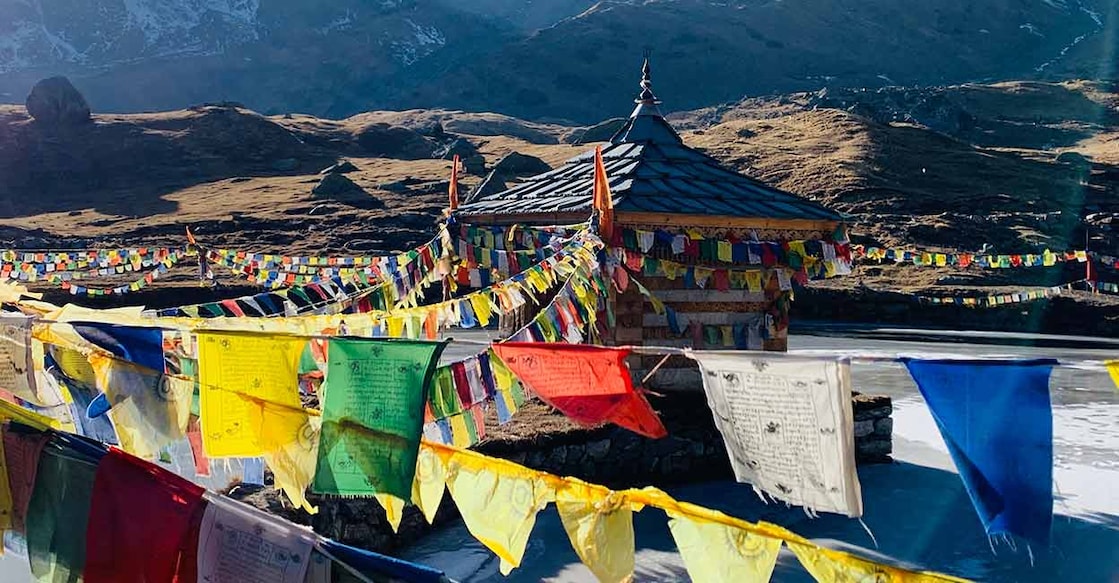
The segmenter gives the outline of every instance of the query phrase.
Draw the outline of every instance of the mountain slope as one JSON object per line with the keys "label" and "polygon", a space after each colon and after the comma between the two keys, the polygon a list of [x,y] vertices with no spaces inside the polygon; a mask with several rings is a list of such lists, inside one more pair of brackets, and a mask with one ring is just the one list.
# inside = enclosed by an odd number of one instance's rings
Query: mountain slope
{"label": "mountain slope", "polygon": [[0,0],[0,39],[0,101],[21,102],[34,81],[50,74],[68,74],[99,111],[128,111],[178,108],[207,101],[232,100],[266,113],[296,111],[341,118],[368,109],[434,107],[497,112],[533,119],[601,120],[629,103],[641,51],[652,47],[657,86],[674,88],[672,106],[689,109],[750,95],[833,87],[934,84],[976,80],[1098,74],[1098,61],[1112,54],[1115,0],[932,0],[912,4],[893,0],[643,0],[591,2],[587,0],[487,0],[467,4],[450,0],[338,0],[328,4],[299,0],[105,0],[94,3],[73,0]]}

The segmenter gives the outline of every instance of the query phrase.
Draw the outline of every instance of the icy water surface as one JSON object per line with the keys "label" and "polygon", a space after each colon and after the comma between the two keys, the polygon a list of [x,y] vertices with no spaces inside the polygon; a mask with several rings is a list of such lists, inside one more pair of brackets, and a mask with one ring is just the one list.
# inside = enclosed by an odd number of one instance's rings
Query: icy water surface
{"label": "icy water surface", "polygon": [[[1104,371],[1056,368],[1050,384],[1054,410],[1055,508],[1052,543],[1049,549],[1012,549],[1004,544],[991,545],[971,505],[929,413],[906,370],[898,363],[856,361],[851,370],[856,389],[894,397],[894,464],[860,467],[866,524],[877,540],[877,546],[857,521],[828,514],[811,520],[802,511],[761,503],[748,486],[723,481],[674,489],[671,493],[681,499],[712,507],[742,518],[774,522],[825,545],[910,567],[929,569],[983,581],[1032,582],[1119,582],[1119,395]],[[573,553],[553,506],[540,513],[521,568],[506,578],[498,574],[498,561],[459,524],[445,528],[407,551],[404,558],[434,565],[464,583],[499,581],[591,582],[595,580]],[[790,339],[792,351],[845,350],[930,357],[943,354],[1099,360],[1119,357],[1119,350],[1045,348],[800,336]],[[689,581],[661,511],[648,508],[635,516],[637,547],[637,581]],[[812,580],[788,551],[783,551],[773,581],[807,582]]]}

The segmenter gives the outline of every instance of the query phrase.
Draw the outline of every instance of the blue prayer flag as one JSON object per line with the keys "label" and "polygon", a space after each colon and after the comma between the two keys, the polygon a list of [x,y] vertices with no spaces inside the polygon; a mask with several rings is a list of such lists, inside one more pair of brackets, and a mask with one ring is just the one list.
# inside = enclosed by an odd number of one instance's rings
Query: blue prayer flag
{"label": "blue prayer flag", "polygon": [[378,578],[387,577],[408,583],[440,583],[448,581],[443,572],[430,567],[409,562],[342,544],[325,538],[321,546],[328,556],[337,560],[365,576]]}
{"label": "blue prayer flag", "polygon": [[950,360],[905,360],[905,364],[926,401],[974,506],[989,535],[1012,534],[1043,545],[1048,544],[1052,517],[1052,440],[1052,416],[1048,380],[1056,361],[1049,359],[1008,361]]}
{"label": "blue prayer flag", "polygon": [[73,324],[74,329],[86,340],[110,352],[117,357],[161,373],[165,370],[163,347],[162,329],[108,324],[104,323],[83,322]]}

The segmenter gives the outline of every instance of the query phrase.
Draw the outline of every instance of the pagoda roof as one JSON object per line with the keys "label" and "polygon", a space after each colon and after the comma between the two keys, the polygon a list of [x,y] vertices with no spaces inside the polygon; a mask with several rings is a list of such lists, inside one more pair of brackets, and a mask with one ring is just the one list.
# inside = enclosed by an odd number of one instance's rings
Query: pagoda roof
{"label": "pagoda roof", "polygon": [[[643,69],[642,92],[630,117],[603,148],[603,159],[616,212],[629,212],[828,221],[841,221],[841,215],[815,202],[774,187],[724,167],[715,159],[687,146],[661,113],[651,87],[647,58]],[[509,189],[472,198],[458,209],[458,215],[591,214],[595,155],[593,149],[569,160],[559,168],[529,178]]]}

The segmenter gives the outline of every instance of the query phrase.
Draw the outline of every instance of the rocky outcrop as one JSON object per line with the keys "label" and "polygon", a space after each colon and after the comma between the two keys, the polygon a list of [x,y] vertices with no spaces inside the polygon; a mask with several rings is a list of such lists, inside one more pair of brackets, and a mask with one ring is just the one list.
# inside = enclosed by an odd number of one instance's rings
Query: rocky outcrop
{"label": "rocky outcrop", "polygon": [[591,126],[576,128],[563,137],[563,142],[575,145],[606,141],[610,139],[626,122],[626,118],[612,118]]}
{"label": "rocky outcrop", "polygon": [[345,174],[359,170],[353,163],[348,160],[340,160],[340,161],[324,169],[319,172],[320,175],[333,174]]}
{"label": "rocky outcrop", "polygon": [[345,175],[338,173],[328,173],[323,175],[319,182],[312,190],[312,194],[315,198],[332,200],[364,208],[384,208],[384,203],[371,195]]}
{"label": "rocky outcrop", "polygon": [[493,165],[492,172],[498,175],[505,176],[532,176],[550,171],[552,168],[540,158],[514,151],[504,156]]}
{"label": "rocky outcrop", "polygon": [[76,89],[66,77],[59,76],[44,79],[35,84],[26,100],[26,107],[29,114],[39,123],[51,125],[76,125],[90,122],[91,111],[89,106],[82,94]]}
{"label": "rocky outcrop", "polygon": [[414,160],[431,158],[437,146],[434,141],[413,130],[381,123],[375,123],[366,126],[355,132],[354,138],[363,154],[374,157]]}

